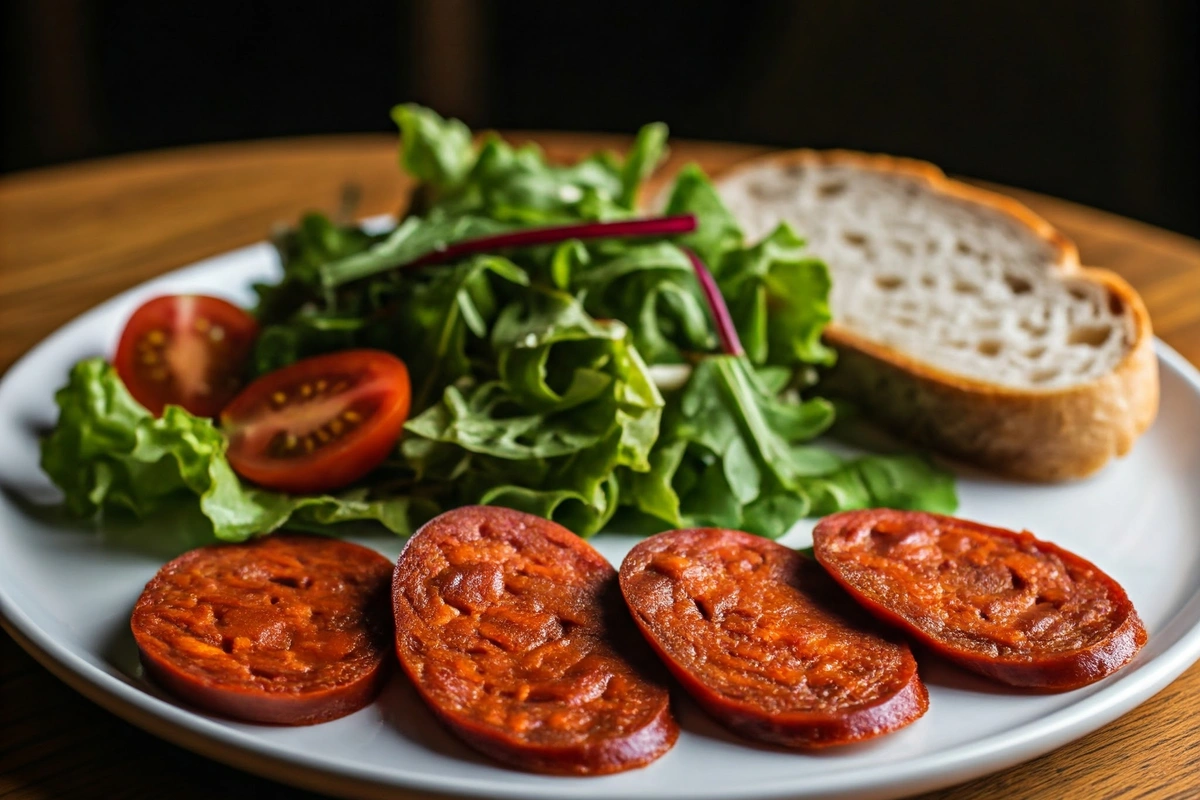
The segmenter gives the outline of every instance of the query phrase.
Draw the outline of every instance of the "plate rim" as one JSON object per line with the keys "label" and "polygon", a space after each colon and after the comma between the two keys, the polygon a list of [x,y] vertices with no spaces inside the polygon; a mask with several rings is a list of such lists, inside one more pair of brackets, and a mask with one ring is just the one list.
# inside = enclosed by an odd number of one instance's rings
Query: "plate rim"
{"label": "plate rim", "polygon": [[[484,779],[451,774],[438,776],[405,775],[397,782],[395,773],[372,765],[352,765],[296,752],[287,747],[232,728],[156,696],[103,670],[48,633],[11,596],[5,581],[0,581],[0,626],[45,669],[87,699],[154,736],[211,759],[278,782],[343,797],[394,797],[397,790],[511,800],[561,797],[566,784],[551,782],[534,784],[493,784]],[[803,790],[807,797],[883,798],[946,787],[1001,770],[1048,752],[1107,725],[1165,688],[1200,658],[1200,591],[1196,592],[1166,624],[1190,612],[1197,620],[1173,643],[1133,673],[1111,679],[1112,685],[1014,729],[1003,730],[957,748],[924,755],[867,779],[847,773],[803,776],[804,786],[789,778],[757,785],[741,798],[782,799]],[[0,379],[0,394],[10,383],[10,378],[52,343],[68,338],[91,317],[164,283],[216,268],[221,261],[250,258],[270,245],[262,241],[215,255],[149,279],[93,305],[40,340],[9,367]],[[1200,371],[1161,339],[1153,339],[1159,369],[1172,371],[1200,401]],[[595,798],[606,797],[604,781],[571,782],[570,795]],[[632,800],[664,797],[650,790],[622,786],[621,795]],[[717,800],[729,796],[719,788],[687,792],[694,800]]]}

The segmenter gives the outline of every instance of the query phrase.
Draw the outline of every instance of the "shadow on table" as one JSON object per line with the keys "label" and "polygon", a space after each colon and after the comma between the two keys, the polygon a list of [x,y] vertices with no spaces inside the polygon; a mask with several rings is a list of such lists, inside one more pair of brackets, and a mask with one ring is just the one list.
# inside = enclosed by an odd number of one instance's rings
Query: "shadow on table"
{"label": "shadow on table", "polygon": [[82,800],[117,797],[135,800],[169,797],[176,800],[287,798],[291,800],[321,800],[324,796],[290,788],[208,760],[146,733],[88,701],[40,667],[7,636],[0,632],[0,663],[5,664],[4,683],[0,685],[0,730],[6,734],[2,758],[4,785],[26,796]]}

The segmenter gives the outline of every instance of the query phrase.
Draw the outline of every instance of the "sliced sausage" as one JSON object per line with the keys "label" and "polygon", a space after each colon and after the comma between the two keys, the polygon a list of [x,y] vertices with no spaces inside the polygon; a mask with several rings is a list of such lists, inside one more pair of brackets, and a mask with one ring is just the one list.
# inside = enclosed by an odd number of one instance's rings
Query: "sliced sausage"
{"label": "sliced sausage", "polygon": [[1011,685],[1056,690],[1074,689],[1101,679],[1127,663],[1146,641],[1145,629],[1122,586],[1088,561],[1026,532],[1013,532],[947,516],[880,509],[840,513],[821,520],[814,531],[815,558],[867,609],[883,620],[897,625],[936,652],[968,668]]}
{"label": "sliced sausage", "polygon": [[772,541],[735,530],[694,529],[662,533],[635,545],[620,567],[620,583],[626,602],[646,638],[696,701],[724,725],[749,738],[790,747],[814,748],[860,741],[901,728],[919,718],[928,708],[928,697],[907,644],[884,633],[881,627],[856,607],[813,560]]}
{"label": "sliced sausage", "polygon": [[344,541],[314,536],[278,534],[240,544],[210,546],[191,551],[166,564],[147,585],[133,610],[131,625],[147,676],[177,697],[216,714],[253,722],[288,725],[316,724],[348,714],[370,703],[381,686],[389,656],[392,625],[387,601],[392,562],[370,549]]}
{"label": "sliced sausage", "polygon": [[396,565],[393,587],[397,652],[402,666],[434,713],[457,735],[483,753],[518,768],[544,773],[593,775],[645,766],[672,747],[678,734],[665,685],[653,676],[654,662],[623,607],[614,570],[597,551],[568,530],[542,518],[502,508],[477,506],[456,509],[431,520],[409,540]]}

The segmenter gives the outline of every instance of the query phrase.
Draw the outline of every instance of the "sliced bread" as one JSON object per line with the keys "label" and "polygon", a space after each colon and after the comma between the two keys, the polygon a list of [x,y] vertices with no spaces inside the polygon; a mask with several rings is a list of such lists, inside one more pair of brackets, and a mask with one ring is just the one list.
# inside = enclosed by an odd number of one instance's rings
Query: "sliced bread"
{"label": "sliced bread", "polygon": [[792,151],[751,159],[718,176],[718,190],[753,241],[784,220],[805,237],[812,252],[826,261],[832,273],[832,320],[825,337],[841,354],[826,389],[846,394],[899,434],[984,467],[1021,479],[1052,481],[1083,477],[1128,450],[1154,419],[1158,403],[1158,379],[1149,318],[1141,299],[1123,279],[1110,271],[1081,267],[1075,246],[1041,218],[1012,199],[949,179],[933,165],[911,160],[846,152]]}

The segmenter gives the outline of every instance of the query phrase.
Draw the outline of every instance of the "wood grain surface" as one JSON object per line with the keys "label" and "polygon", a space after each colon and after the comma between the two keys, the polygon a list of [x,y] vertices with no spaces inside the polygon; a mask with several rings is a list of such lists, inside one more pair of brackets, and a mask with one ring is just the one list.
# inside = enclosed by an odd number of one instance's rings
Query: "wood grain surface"
{"label": "wood grain surface", "polygon": [[[272,226],[289,223],[305,210],[334,210],[344,184],[356,183],[362,191],[362,216],[402,209],[408,187],[397,170],[393,137],[364,135],[218,145],[135,155],[20,174],[0,179],[0,372],[57,327],[121,290],[192,261],[263,239]],[[64,798],[318,798],[212,762],[154,738],[98,708],[60,682],[0,632],[0,799],[45,800]],[[922,796],[927,800],[960,800],[1058,798],[1199,798],[1200,790],[1200,665],[1195,665],[1165,691],[1107,727],[1034,761],[958,787]],[[1002,189],[1037,210],[1078,243],[1085,264],[1112,268],[1128,279],[1144,296],[1157,333],[1193,363],[1200,364],[1200,242],[1116,216],[1023,191]],[[668,170],[692,159],[714,172],[762,149],[739,145],[675,142]],[[538,135],[552,157],[569,159],[596,148],[622,148],[625,137]]]}

